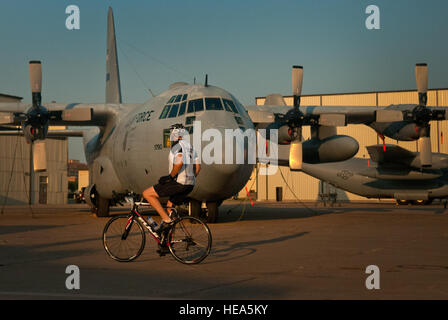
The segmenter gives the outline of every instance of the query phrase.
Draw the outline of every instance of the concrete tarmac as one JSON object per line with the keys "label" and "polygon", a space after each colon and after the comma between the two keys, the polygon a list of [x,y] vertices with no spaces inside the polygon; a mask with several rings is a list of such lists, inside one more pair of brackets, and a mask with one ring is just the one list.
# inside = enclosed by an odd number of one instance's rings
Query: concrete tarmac
{"label": "concrete tarmac", "polygon": [[[220,209],[219,223],[210,225],[213,237],[213,248],[210,256],[199,265],[187,266],[176,261],[169,254],[159,258],[154,241],[148,237],[145,252],[136,260],[129,263],[117,262],[108,257],[103,248],[101,238],[103,229],[108,219],[93,217],[86,205],[46,206],[8,206],[0,217],[0,299],[448,299],[448,211],[441,206],[397,206],[393,204],[344,204],[332,208],[313,204],[255,202],[253,207],[229,200]],[[66,289],[66,267],[74,264],[80,269],[80,290]],[[380,289],[367,290],[366,285],[366,268],[370,265],[378,265]],[[127,208],[113,208],[111,214],[124,213]]]}

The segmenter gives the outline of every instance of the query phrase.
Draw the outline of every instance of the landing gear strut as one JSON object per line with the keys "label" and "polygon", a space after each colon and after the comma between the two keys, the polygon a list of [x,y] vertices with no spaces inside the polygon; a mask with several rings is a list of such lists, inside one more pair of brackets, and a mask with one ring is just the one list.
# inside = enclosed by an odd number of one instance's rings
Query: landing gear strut
{"label": "landing gear strut", "polygon": [[206,204],[206,208],[202,208],[202,202],[200,201],[194,200],[192,199],[189,204],[190,208],[190,215],[194,217],[199,218],[207,222],[208,223],[214,223],[217,221],[219,213],[219,208],[220,202],[207,202]]}
{"label": "landing gear strut", "polygon": [[110,200],[97,195],[96,203],[96,207],[93,210],[93,211],[97,216],[98,217],[107,217],[109,216],[110,208]]}

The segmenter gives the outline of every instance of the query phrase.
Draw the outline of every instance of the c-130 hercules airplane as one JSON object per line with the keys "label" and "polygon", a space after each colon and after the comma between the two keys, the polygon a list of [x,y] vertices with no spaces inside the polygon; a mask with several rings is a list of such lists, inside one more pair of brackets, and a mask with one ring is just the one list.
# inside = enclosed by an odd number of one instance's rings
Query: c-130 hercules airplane
{"label": "c-130 hercules airplane", "polygon": [[[291,170],[302,170],[314,176],[308,167],[329,162],[338,162],[350,159],[357,153],[359,147],[356,139],[336,134],[336,127],[356,123],[363,123],[371,126],[380,134],[402,140],[419,139],[423,148],[420,154],[419,169],[424,170],[432,165],[429,137],[429,120],[446,120],[446,108],[426,108],[426,90],[420,92],[421,102],[418,106],[364,107],[299,107],[304,68],[295,66],[292,71],[292,83],[294,98],[294,107],[287,107],[278,96],[271,96],[263,106],[250,106],[246,108],[230,93],[216,86],[181,83],[175,83],[166,91],[142,104],[122,104],[113,14],[109,7],[107,32],[106,81],[106,104],[59,103],[41,104],[42,73],[40,61],[31,61],[29,66],[32,95],[32,103],[0,103],[0,124],[4,130],[18,126],[22,128],[21,132],[5,131],[1,134],[23,134],[32,145],[34,170],[46,170],[44,139],[48,137],[67,136],[82,136],[86,158],[89,165],[91,183],[85,192],[86,199],[98,216],[107,216],[115,195],[129,191],[140,193],[158,181],[159,177],[166,174],[169,145],[166,139],[171,125],[182,122],[193,136],[203,132],[192,132],[192,121],[201,121],[202,130],[213,128],[223,133],[227,129],[239,129],[243,131],[257,128],[278,129],[278,138],[281,143],[289,144],[289,156],[278,159],[278,165],[288,165]],[[250,163],[222,164],[203,164],[194,189],[189,195],[189,211],[192,216],[201,216],[204,204],[207,222],[216,222],[220,203],[240,191],[250,178],[255,165]],[[48,130],[49,125],[90,126],[92,129],[52,131]],[[302,135],[302,126],[310,126],[312,139],[303,142]],[[245,142],[241,147],[248,153],[248,146]],[[442,196],[447,198],[448,192]]]}

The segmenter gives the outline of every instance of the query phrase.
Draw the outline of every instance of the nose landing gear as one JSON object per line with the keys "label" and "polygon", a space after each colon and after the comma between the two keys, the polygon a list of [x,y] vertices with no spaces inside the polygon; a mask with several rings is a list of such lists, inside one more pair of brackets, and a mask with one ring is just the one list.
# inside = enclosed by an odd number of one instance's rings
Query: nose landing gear
{"label": "nose landing gear", "polygon": [[219,206],[222,202],[207,202],[203,205],[202,201],[194,200],[192,199],[189,204],[189,212],[191,216],[201,219],[207,222],[208,223],[213,223],[217,222],[218,217],[219,213]]}

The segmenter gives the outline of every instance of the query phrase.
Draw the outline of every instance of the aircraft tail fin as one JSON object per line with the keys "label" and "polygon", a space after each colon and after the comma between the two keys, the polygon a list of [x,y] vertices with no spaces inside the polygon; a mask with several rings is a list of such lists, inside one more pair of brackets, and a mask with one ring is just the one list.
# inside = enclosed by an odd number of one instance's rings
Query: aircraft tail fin
{"label": "aircraft tail fin", "polygon": [[116,42],[114,20],[113,12],[110,6],[108,11],[107,32],[107,43],[106,66],[106,103],[114,103],[118,104],[122,103],[121,89],[119,71],[117,51]]}

